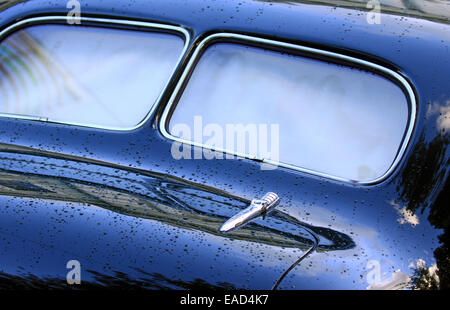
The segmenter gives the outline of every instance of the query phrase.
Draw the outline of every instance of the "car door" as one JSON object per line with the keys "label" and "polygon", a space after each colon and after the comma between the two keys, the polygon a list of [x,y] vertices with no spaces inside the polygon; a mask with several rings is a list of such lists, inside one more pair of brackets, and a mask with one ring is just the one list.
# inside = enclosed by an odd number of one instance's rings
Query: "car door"
{"label": "car door", "polygon": [[[129,85],[142,85],[138,69],[142,64],[134,61],[131,72],[109,71],[103,75],[121,79],[96,79],[110,83],[106,102],[118,102],[115,116],[131,116],[135,103],[152,96],[153,103],[138,123],[116,124],[98,111],[89,110],[92,97],[79,95],[87,113],[64,112],[58,116],[38,115],[27,117],[5,112],[0,121],[2,168],[0,188],[2,203],[2,277],[8,285],[71,287],[66,278],[77,263],[81,265],[81,282],[86,287],[109,286],[157,288],[400,288],[424,285],[426,276],[413,277],[416,272],[432,278],[440,224],[432,224],[426,219],[431,210],[441,210],[440,205],[433,204],[446,179],[448,154],[446,124],[442,135],[442,113],[448,93],[444,78],[430,81],[447,64],[438,34],[426,48],[439,62],[430,64],[419,56],[428,33],[442,33],[443,25],[428,24],[418,40],[409,35],[394,44],[391,36],[365,30],[366,19],[345,8],[333,11],[337,20],[317,28],[320,18],[331,12],[329,6],[289,7],[281,3],[250,24],[236,18],[224,29],[222,18],[235,7],[225,6],[225,12],[204,12],[189,20],[182,16],[189,9],[182,4],[175,10],[168,4],[155,2],[158,23],[133,22],[136,12],[131,8],[126,21],[83,17],[80,25],[66,25],[64,16],[25,20],[2,31],[2,38],[25,26],[47,24],[65,27],[86,27],[101,35],[106,30],[129,31],[127,35],[145,37],[146,32],[175,35],[184,39],[178,54],[167,71],[148,68],[156,88],[148,93]],[[274,211],[226,234],[219,231],[222,224],[270,191],[277,194],[281,201]],[[340,21],[349,19],[362,27],[349,33],[344,43],[335,35],[346,28]],[[22,65],[15,54],[4,74],[13,82]],[[248,129],[231,144],[216,136],[226,137],[227,127]],[[396,16],[384,15],[391,30],[401,32],[410,24],[395,22]],[[29,4],[26,8],[8,10],[9,21],[36,8]],[[256,151],[245,137],[255,128],[258,135]],[[275,156],[277,124],[283,151]],[[246,5],[238,16],[247,16],[256,9]],[[277,18],[279,10],[287,15],[281,25]],[[427,167],[420,166],[424,156],[432,159]],[[385,151],[370,150],[381,141]],[[74,55],[90,54],[85,46]],[[154,66],[166,64],[170,60],[154,62]],[[360,35],[370,37],[362,45]],[[291,105],[302,101],[301,110]],[[155,78],[168,71],[159,83]],[[251,3],[261,9],[265,3]]]}
{"label": "car door", "polygon": [[[40,17],[18,23],[2,32],[9,34],[3,42],[3,49],[7,51],[2,68],[4,85],[3,100],[5,136],[14,133],[19,141],[12,140],[1,143],[1,182],[0,189],[2,204],[2,287],[68,288],[70,284],[86,283],[84,287],[191,288],[270,288],[290,265],[289,257],[298,257],[317,244],[309,229],[295,219],[278,212],[262,224],[253,224],[226,237],[218,229],[222,221],[250,204],[250,200],[164,173],[125,165],[112,155],[120,153],[139,157],[151,150],[163,154],[151,137],[157,133],[148,122],[130,129],[126,123],[135,115],[129,114],[119,119],[116,105],[103,110],[97,105],[110,99],[110,91],[97,104],[105,80],[96,85],[90,78],[90,73],[97,79],[105,73],[101,70],[85,71],[86,77],[80,78],[73,72],[84,67],[86,58],[90,67],[94,53],[112,53],[115,61],[127,63],[128,55],[116,40],[127,36],[128,40],[140,39],[139,44],[153,44],[143,42],[142,33],[129,30],[129,23],[103,19],[82,19],[87,25],[65,33],[64,17]],[[148,35],[175,49],[166,32],[173,36],[174,28],[163,25],[135,23],[151,30]],[[60,42],[62,36],[72,36],[72,41],[66,43],[95,41],[96,51],[87,45],[75,55],[67,55],[69,47]],[[41,90],[49,82],[56,82],[55,88],[63,86],[60,94],[53,93],[53,88]],[[114,64],[108,61],[101,64],[106,73],[114,72]],[[71,155],[70,148],[86,150],[86,156]],[[26,83],[36,74],[40,79],[33,86]],[[50,123],[42,113],[52,114]],[[164,76],[164,67],[154,74]],[[110,119],[120,120],[118,128]],[[26,147],[23,139],[34,143]],[[48,71],[39,72],[39,65]],[[110,40],[103,40],[105,35],[111,36]],[[25,113],[36,113],[28,118]]]}

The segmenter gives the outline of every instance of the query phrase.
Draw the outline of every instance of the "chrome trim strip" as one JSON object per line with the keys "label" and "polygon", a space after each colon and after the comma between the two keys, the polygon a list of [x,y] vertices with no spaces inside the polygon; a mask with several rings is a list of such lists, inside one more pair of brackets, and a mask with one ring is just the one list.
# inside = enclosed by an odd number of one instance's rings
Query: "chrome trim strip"
{"label": "chrome trim strip", "polygon": [[[135,26],[151,29],[159,29],[177,32],[184,38],[184,45],[177,62],[171,74],[169,79],[164,86],[160,94],[145,117],[136,126],[129,128],[112,127],[95,125],[83,123],[56,121],[48,118],[23,115],[0,113],[0,117],[46,122],[68,125],[85,127],[117,131],[132,131],[144,125],[152,116],[159,105],[162,96],[166,91],[171,78],[174,76],[186,54],[189,45],[191,40],[190,33],[184,28],[176,26],[149,22],[145,22],[125,20],[119,20],[107,18],[101,18],[85,17],[81,16],[80,21],[97,23],[100,25],[112,25]],[[65,16],[45,16],[39,17],[27,18],[11,25],[0,31],[0,42],[5,38],[3,37],[21,26],[31,25],[54,21],[66,21],[71,18]],[[67,26],[82,26],[82,24],[75,25],[67,24]]]}
{"label": "chrome trim strip", "polygon": [[389,69],[373,63],[352,57],[336,53],[299,45],[234,33],[217,33],[209,36],[202,40],[198,45],[189,61],[168,102],[162,114],[159,124],[160,130],[163,136],[171,140],[197,147],[202,148],[253,160],[258,160],[253,156],[223,149],[213,148],[203,144],[192,141],[182,139],[174,136],[169,133],[166,128],[169,112],[187,79],[188,75],[194,68],[200,53],[211,40],[218,39],[237,39],[243,43],[248,42],[252,42],[270,46],[281,47],[333,58],[360,65],[371,68],[384,73],[390,76],[399,82],[405,89],[409,97],[410,111],[408,128],[405,135],[396,157],[390,167],[382,176],[370,181],[358,181],[335,176],[285,163],[264,159],[258,161],[322,177],[338,181],[347,182],[360,185],[372,185],[380,182],[386,179],[394,170],[398,165],[404,154],[411,138],[416,120],[416,113],[417,105],[414,92],[408,81],[399,74]]}

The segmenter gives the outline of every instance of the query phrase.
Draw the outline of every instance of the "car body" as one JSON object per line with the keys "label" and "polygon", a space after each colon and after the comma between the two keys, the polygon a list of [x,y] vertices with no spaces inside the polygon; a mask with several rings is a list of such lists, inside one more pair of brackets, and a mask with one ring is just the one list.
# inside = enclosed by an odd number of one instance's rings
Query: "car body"
{"label": "car body", "polygon": [[[167,24],[183,34],[185,43],[181,57],[162,94],[142,124],[129,130],[98,128],[4,115],[0,119],[0,287],[5,288],[75,288],[218,289],[379,289],[406,288],[423,289],[448,288],[450,275],[448,189],[450,90],[449,32],[448,15],[441,9],[428,11],[382,7],[381,25],[368,24],[366,2],[344,1],[339,5],[326,1],[111,1],[107,3],[95,0],[81,5],[81,24],[94,23],[106,28],[119,24],[134,29],[144,23]],[[230,160],[174,159],[171,155],[172,141],[165,131],[164,115],[168,104],[182,87],[178,86],[202,42],[212,36],[230,34],[278,43],[282,51],[288,44],[340,56],[343,62],[356,60],[385,68],[411,85],[410,98],[415,109],[402,151],[389,172],[373,182],[351,182],[327,175],[284,167],[262,171],[257,160],[240,155]],[[67,14],[66,1],[8,1],[0,6],[2,38],[16,29],[34,23],[63,22]],[[272,213],[228,234],[218,231],[224,222],[267,192],[275,192],[282,200]],[[73,259],[81,264],[81,285],[69,285],[66,278]]]}

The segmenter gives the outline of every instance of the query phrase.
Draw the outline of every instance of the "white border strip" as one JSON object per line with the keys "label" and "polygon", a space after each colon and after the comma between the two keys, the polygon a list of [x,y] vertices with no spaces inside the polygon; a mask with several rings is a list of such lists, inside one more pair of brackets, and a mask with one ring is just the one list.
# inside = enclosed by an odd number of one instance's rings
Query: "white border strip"
{"label": "white border strip", "polygon": [[[164,110],[159,123],[160,130],[164,137],[182,143],[197,147],[224,153],[248,159],[261,161],[270,164],[330,179],[362,185],[370,185],[378,183],[387,178],[394,170],[398,165],[404,155],[412,135],[416,119],[416,101],[414,92],[407,80],[397,73],[389,69],[373,63],[348,56],[318,49],[251,36],[232,33],[217,33],[209,36],[202,40],[195,50],[173,92]],[[409,97],[410,109],[410,118],[407,130],[397,155],[389,169],[381,176],[373,180],[364,182],[338,177],[324,173],[292,165],[265,159],[259,160],[253,156],[223,149],[214,148],[200,143],[179,138],[172,135],[167,131],[168,114],[175,102],[175,98],[179,95],[181,89],[186,82],[189,74],[194,68],[199,55],[208,43],[216,39],[237,39],[243,43],[248,42],[254,42],[266,45],[286,48],[346,61],[374,69],[384,73],[392,77],[403,85]]]}
{"label": "white border strip", "polygon": [[[97,23],[102,26],[114,25],[135,26],[147,28],[147,29],[166,30],[177,32],[184,37],[184,45],[179,58],[171,74],[169,79],[166,83],[160,94],[143,120],[139,122],[136,126],[130,128],[102,126],[90,124],[58,121],[43,117],[37,117],[22,115],[0,113],[0,117],[20,119],[45,122],[50,122],[60,124],[70,125],[118,131],[132,131],[144,125],[152,116],[154,112],[159,105],[162,95],[166,92],[170,79],[174,76],[180,65],[185,55],[190,43],[190,33],[184,28],[175,26],[148,22],[144,22],[124,20],[120,20],[105,18],[100,18],[84,17],[80,17],[81,22],[92,22]],[[0,31],[0,42],[5,38],[3,37],[18,28],[24,26],[44,23],[54,21],[68,21],[68,16],[44,16],[40,17],[28,18],[15,23]],[[79,26],[81,25],[73,25],[67,24],[68,27]]]}

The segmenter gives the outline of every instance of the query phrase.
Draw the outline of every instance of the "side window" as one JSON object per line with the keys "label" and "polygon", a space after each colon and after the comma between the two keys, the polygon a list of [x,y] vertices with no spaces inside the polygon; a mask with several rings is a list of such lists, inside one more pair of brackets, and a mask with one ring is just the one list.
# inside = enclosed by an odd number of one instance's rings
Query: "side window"
{"label": "side window", "polygon": [[142,31],[116,28],[106,28],[80,25],[48,24],[40,24],[21,29],[2,39],[0,43],[0,115],[7,116],[31,118],[96,127],[116,129],[130,129],[141,123],[157,100],[173,72],[182,53],[184,41],[181,37],[170,33]]}
{"label": "side window", "polygon": [[[187,142],[201,143],[207,148],[248,155],[252,158],[277,162],[281,165],[350,181],[369,182],[381,177],[390,169],[397,157],[410,124],[411,110],[408,98],[400,85],[385,77],[365,70],[324,61],[236,43],[215,42],[205,49],[198,60],[181,95],[172,108],[165,128],[172,137]],[[278,125],[280,135],[267,143],[278,143],[278,158],[267,158],[252,142],[252,128],[259,128],[259,124]],[[223,142],[220,146],[207,144],[211,139],[203,134],[192,134],[189,140],[177,130],[179,123],[195,129],[194,119],[200,120],[204,129],[210,124],[223,129]],[[225,129],[231,124],[247,128],[246,143],[239,145],[225,141],[230,138]],[[253,139],[261,144],[261,131]]]}

